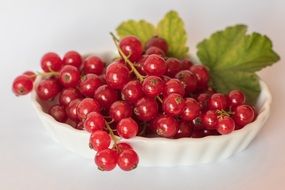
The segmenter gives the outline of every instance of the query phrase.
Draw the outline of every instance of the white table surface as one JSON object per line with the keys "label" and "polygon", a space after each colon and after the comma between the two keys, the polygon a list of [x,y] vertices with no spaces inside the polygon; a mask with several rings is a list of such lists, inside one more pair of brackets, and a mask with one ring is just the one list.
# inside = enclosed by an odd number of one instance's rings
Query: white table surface
{"label": "white table surface", "polygon": [[8,0],[0,0],[0,90],[1,95],[0,104],[0,190],[27,190],[102,189],[134,189],[138,190],[153,189],[229,189],[233,190],[244,189],[285,189],[285,101],[285,86],[284,81],[285,69],[284,60],[260,73],[260,75],[269,85],[273,95],[272,114],[266,125],[247,150],[229,159],[216,163],[186,167],[162,168],[139,168],[129,173],[123,172],[118,169],[108,173],[103,173],[97,170],[92,160],[87,160],[67,151],[52,140],[42,126],[33,109],[29,97],[15,98],[11,92],[11,83],[14,77],[24,71],[30,69],[39,70],[39,60],[42,54],[51,50],[63,54],[66,50],[74,49],[84,53],[113,47],[108,31],[113,31],[120,21],[130,18],[145,18],[154,22],[158,21],[166,11],[173,9],[178,10],[185,21],[189,36],[189,44],[193,51],[196,43],[216,30],[232,24],[243,23],[250,25],[250,30],[266,34],[273,40],[275,50],[279,53],[281,57],[285,58],[285,0],[228,0],[164,1],[160,0],[152,1],[148,0],[138,1],[131,0],[117,1],[106,1],[30,0],[24,1]]}

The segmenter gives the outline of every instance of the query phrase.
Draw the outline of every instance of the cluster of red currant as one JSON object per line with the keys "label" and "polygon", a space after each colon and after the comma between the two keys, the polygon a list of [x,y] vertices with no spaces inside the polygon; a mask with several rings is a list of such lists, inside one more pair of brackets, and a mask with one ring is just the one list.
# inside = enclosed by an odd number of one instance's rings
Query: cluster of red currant
{"label": "cluster of red currant", "polygon": [[119,142],[118,136],[127,139],[137,136],[174,138],[189,137],[198,138],[213,135],[227,134],[236,129],[240,129],[255,119],[255,111],[253,107],[245,104],[245,95],[239,90],[233,90],[226,95],[215,91],[208,86],[209,76],[208,70],[203,65],[193,64],[190,59],[179,60],[173,57],[168,57],[168,44],[163,38],[156,36],[150,39],[146,44],[142,44],[140,40],[134,36],[128,36],[120,40],[112,35],[115,44],[121,56],[108,65],[95,55],[84,58],[78,53],[74,51],[67,52],[62,59],[56,53],[46,53],[41,60],[41,66],[43,73],[26,72],[16,78],[13,83],[13,92],[17,95],[23,95],[29,93],[33,87],[33,83],[37,75],[41,75],[41,79],[35,88],[38,97],[44,101],[53,101],[48,113],[60,122],[65,122],[77,129],[87,131],[91,134],[89,147],[97,151],[95,161],[100,170],[111,171],[117,165],[122,169],[127,171],[135,168],[139,161],[138,155],[129,144]]}

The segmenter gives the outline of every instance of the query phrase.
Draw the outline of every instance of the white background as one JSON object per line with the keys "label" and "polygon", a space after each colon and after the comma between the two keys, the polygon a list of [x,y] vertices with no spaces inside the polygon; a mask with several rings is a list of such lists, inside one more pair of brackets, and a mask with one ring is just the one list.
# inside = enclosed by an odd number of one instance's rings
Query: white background
{"label": "white background", "polygon": [[285,131],[284,112],[285,103],[284,96],[285,90],[284,77],[285,71],[284,60],[273,66],[262,71],[260,75],[269,85],[273,96],[273,100],[271,116],[266,125],[247,150],[227,160],[216,163],[187,167],[165,168],[138,168],[131,173],[122,172],[118,169],[109,173],[103,173],[97,170],[92,160],[87,160],[67,151],[50,139],[36,115],[32,107],[29,97],[15,98],[11,92],[11,82],[15,76],[28,69],[39,70],[39,61],[42,54],[52,50],[62,54],[66,51],[73,49],[83,52],[89,52],[113,47],[109,33],[122,21],[129,18],[144,18],[156,23],[168,10],[173,9],[178,11],[185,21],[187,30],[189,34],[189,44],[193,52],[196,43],[216,30],[232,24],[243,23],[249,25],[250,30],[266,34],[273,40],[275,50],[285,59],[285,0],[195,0],[178,0],[108,1],[82,0],[78,1],[58,0],[0,0],[0,110],[0,189],[30,190],[39,189],[43,190],[82,189],[86,190],[91,189],[137,189],[218,189],[285,189]]}

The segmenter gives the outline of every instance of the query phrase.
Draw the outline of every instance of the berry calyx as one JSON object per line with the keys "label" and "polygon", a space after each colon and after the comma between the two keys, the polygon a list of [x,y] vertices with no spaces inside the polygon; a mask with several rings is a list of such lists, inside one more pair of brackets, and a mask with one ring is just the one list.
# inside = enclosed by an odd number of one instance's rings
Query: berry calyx
{"label": "berry calyx", "polygon": [[60,74],[59,79],[62,85],[67,88],[70,87],[75,87],[79,84],[80,80],[80,73],[78,69],[74,66],[70,65],[66,65],[60,70]]}

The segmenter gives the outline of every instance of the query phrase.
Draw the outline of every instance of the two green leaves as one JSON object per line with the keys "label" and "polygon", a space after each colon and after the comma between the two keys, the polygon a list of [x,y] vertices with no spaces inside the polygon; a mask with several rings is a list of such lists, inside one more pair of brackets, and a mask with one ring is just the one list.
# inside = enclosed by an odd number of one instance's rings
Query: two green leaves
{"label": "two green leaves", "polygon": [[[271,40],[266,36],[257,33],[247,34],[247,27],[244,25],[236,25],[225,29],[225,30],[216,32],[210,36],[210,38],[204,40],[197,45],[197,54],[202,64],[206,65],[210,71],[211,81],[214,88],[215,89],[220,92],[226,93],[233,89],[238,89],[243,91],[246,95],[248,102],[254,104],[260,92],[259,77],[254,73],[265,67],[271,65],[279,60],[280,58],[277,53],[273,51]],[[187,57],[189,49],[187,46],[187,36],[183,21],[175,11],[169,11],[158,24],[156,27],[153,25],[143,20],[137,21],[131,20],[124,22],[118,26],[117,30],[118,36],[123,37],[129,35],[135,35],[144,43],[153,36],[157,35],[164,38],[168,42],[169,48],[168,56],[183,58]]]}

